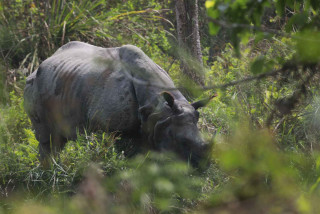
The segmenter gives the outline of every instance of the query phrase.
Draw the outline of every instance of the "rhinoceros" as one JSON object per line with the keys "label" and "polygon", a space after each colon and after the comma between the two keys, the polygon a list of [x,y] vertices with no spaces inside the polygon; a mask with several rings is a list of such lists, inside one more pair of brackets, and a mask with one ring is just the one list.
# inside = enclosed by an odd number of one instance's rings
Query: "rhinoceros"
{"label": "rhinoceros", "polygon": [[41,63],[39,67],[27,78],[24,93],[24,107],[31,120],[39,145],[40,161],[46,159],[49,154],[57,154],[64,146],[67,141],[76,139],[77,131],[85,128],[93,131],[100,130],[111,132],[119,132],[124,136],[130,137],[134,143],[146,142],[150,147],[160,151],[165,150],[173,151],[185,159],[197,164],[205,155],[209,147],[201,137],[197,125],[199,117],[198,108],[204,106],[205,102],[201,101],[190,104],[178,89],[176,90],[173,82],[167,73],[136,46],[129,45],[113,48],[103,48],[80,42],[69,42],[61,47],[50,57]]}

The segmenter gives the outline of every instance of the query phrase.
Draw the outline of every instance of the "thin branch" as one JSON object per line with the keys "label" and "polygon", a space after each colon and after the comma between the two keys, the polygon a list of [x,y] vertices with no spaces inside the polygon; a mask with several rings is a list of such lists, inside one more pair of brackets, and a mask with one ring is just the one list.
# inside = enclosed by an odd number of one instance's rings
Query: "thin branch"
{"label": "thin branch", "polygon": [[275,76],[281,72],[288,70],[286,69],[283,68],[275,70],[269,72],[263,73],[259,75],[255,76],[250,76],[246,78],[240,80],[228,82],[228,83],[216,85],[208,86],[204,86],[203,89],[204,90],[220,89],[224,89],[233,86],[238,85],[255,80],[259,80],[267,77],[274,76]]}
{"label": "thin branch", "polygon": [[214,19],[210,17],[207,18],[213,23],[222,27],[227,28],[225,29],[242,28],[247,29],[251,31],[258,31],[266,33],[274,34],[274,35],[286,37],[304,41],[308,41],[317,42],[320,40],[318,39],[311,39],[307,37],[300,36],[296,34],[285,33],[285,32],[278,30],[274,29],[270,29],[263,26],[261,27],[256,26],[247,24],[237,23],[230,23],[220,20]]}
{"label": "thin branch", "polygon": [[215,24],[228,29],[237,28],[243,28],[248,29],[254,31],[259,31],[273,34],[288,37],[292,36],[291,35],[278,30],[266,28],[267,27],[260,27],[252,25],[239,23],[228,23],[224,21],[215,19],[210,17],[208,17],[209,20]]}
{"label": "thin branch", "polygon": [[[240,80],[228,82],[228,83],[216,85],[206,86],[199,88],[205,91],[209,90],[218,89],[225,89],[232,86],[238,85],[256,80],[259,80],[268,77],[272,77],[277,75],[288,70],[288,69],[292,69],[296,67],[296,65],[291,65],[287,64],[282,67],[282,68],[268,72],[255,76],[251,76]],[[167,87],[163,85],[151,83],[148,81],[142,80],[134,77],[130,74],[128,72],[124,72],[127,78],[131,80],[135,83],[149,87],[154,87],[159,88],[165,90],[173,91],[174,90],[179,90],[183,88],[179,87]]]}

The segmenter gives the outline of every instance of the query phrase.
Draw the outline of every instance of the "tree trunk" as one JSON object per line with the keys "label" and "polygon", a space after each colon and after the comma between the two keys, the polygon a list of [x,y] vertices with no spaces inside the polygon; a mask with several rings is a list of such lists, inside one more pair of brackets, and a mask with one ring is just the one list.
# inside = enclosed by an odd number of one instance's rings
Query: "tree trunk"
{"label": "tree trunk", "polygon": [[190,78],[198,84],[202,86],[204,85],[204,80],[203,67],[201,47],[200,40],[199,28],[198,13],[198,0],[176,0],[175,8],[177,25],[178,49],[180,54],[179,55],[181,59],[181,68],[184,74]]}

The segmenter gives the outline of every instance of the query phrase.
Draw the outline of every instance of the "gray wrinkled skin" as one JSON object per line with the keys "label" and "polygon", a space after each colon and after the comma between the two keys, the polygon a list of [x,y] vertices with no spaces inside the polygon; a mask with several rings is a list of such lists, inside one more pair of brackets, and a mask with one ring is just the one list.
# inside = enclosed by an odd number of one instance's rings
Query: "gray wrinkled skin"
{"label": "gray wrinkled skin", "polygon": [[137,47],[130,45],[114,48],[102,48],[79,42],[71,42],[58,49],[52,56],[46,60],[28,77],[24,93],[24,102],[26,111],[30,118],[36,133],[36,137],[39,142],[40,157],[41,161],[50,153],[55,154],[61,150],[68,139],[75,139],[77,130],[85,128],[92,130],[117,131],[138,141],[144,139],[153,148],[161,150],[173,150],[186,159],[190,158],[196,162],[204,155],[207,145],[203,143],[196,125],[198,118],[198,114],[193,106],[189,104],[183,95],[177,89],[165,93],[163,88],[155,87],[160,85],[166,88],[173,88],[174,84],[166,72],[156,64]]}

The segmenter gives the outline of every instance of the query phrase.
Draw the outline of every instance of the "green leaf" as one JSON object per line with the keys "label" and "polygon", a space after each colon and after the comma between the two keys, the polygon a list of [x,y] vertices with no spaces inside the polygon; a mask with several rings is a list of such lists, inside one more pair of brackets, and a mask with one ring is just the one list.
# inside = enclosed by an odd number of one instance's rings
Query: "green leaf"
{"label": "green leaf", "polygon": [[208,9],[208,11],[207,12],[209,17],[216,19],[220,16],[220,14],[219,10],[213,9]]}
{"label": "green leaf", "polygon": [[263,39],[265,38],[263,37],[265,37],[263,32],[258,32],[255,36],[255,44],[256,44]]}
{"label": "green leaf", "polygon": [[285,11],[286,1],[284,0],[277,0],[276,3],[276,11],[279,16],[283,16]]}
{"label": "green leaf", "polygon": [[303,62],[308,63],[312,63],[319,62],[320,60],[320,32],[307,30],[297,34],[294,38],[296,42],[296,47],[298,58]]}
{"label": "green leaf", "polygon": [[303,195],[302,195],[298,198],[297,203],[297,205],[300,212],[303,213],[311,213],[311,209],[312,211],[311,207],[310,200],[308,200],[308,198]]}
{"label": "green leaf", "polygon": [[246,31],[241,33],[239,34],[241,35],[239,35],[241,39],[241,42],[244,44],[242,45],[247,45],[249,41],[251,35],[250,32]]}
{"label": "green leaf", "polygon": [[285,30],[288,32],[292,31],[293,29],[298,30],[296,29],[300,29],[305,26],[308,22],[308,13],[304,12],[305,13],[299,13],[292,16],[288,22],[285,27]]}
{"label": "green leaf", "polygon": [[155,185],[156,189],[160,192],[168,192],[170,193],[174,191],[174,185],[167,179],[163,178],[159,178],[155,181]]}
{"label": "green leaf", "polygon": [[261,56],[257,57],[253,63],[251,65],[251,72],[254,74],[258,74],[263,72],[263,70],[265,63],[265,58],[264,56]]}
{"label": "green leaf", "polygon": [[210,22],[209,25],[209,31],[211,35],[215,35],[219,32],[220,28],[220,26],[213,24],[215,23]]}
{"label": "green leaf", "polygon": [[207,1],[205,3],[205,7],[208,8],[214,7],[214,6],[216,2],[212,0]]}

